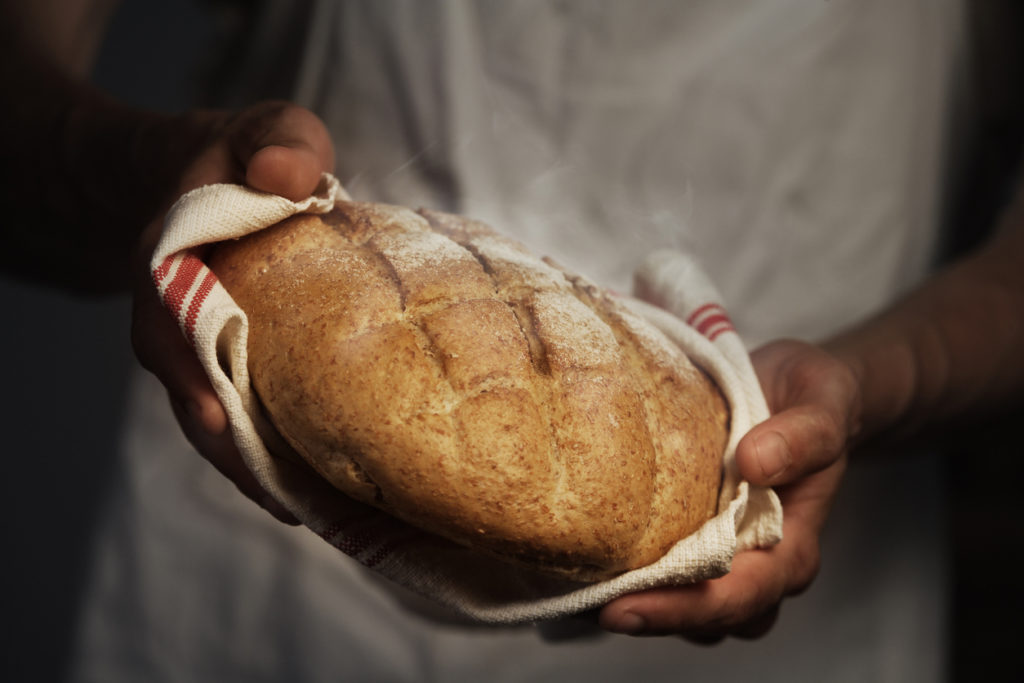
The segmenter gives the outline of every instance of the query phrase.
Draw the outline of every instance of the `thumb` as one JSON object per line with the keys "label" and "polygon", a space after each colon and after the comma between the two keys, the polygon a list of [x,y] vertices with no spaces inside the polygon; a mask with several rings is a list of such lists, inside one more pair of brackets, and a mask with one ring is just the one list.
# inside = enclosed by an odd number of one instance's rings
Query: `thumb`
{"label": "thumb", "polygon": [[844,427],[819,408],[814,406],[801,406],[781,412],[757,426],[745,435],[738,445],[736,456],[741,475],[751,483],[767,486],[783,485],[823,469],[838,459],[845,450],[846,436]]}
{"label": "thumb", "polygon": [[269,102],[253,106],[234,114],[212,114],[209,118],[211,144],[199,155],[183,175],[178,193],[209,184],[228,182],[245,183],[254,189],[282,196],[295,201],[306,198],[314,192],[323,173],[334,169],[334,151],[330,136],[322,121],[311,112],[295,105],[281,102]]}
{"label": "thumb", "polygon": [[255,189],[283,196],[293,200],[300,200],[313,193],[323,173],[332,171],[334,164],[333,146],[326,128],[319,118],[306,109],[286,103],[272,102],[245,110],[228,127],[228,140],[233,154],[245,169],[245,182]]}
{"label": "thumb", "polygon": [[779,342],[755,352],[755,364],[773,415],[749,431],[738,444],[736,458],[741,475],[751,483],[769,486],[784,485],[824,469],[840,459],[845,452],[849,438],[855,430],[859,401],[858,385],[849,367],[817,347],[796,342]]}

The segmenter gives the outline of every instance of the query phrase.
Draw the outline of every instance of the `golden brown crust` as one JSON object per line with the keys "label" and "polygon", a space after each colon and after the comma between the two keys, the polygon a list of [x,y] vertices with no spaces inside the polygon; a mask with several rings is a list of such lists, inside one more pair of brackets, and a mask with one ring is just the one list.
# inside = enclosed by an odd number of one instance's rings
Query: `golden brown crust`
{"label": "golden brown crust", "polygon": [[653,562],[715,513],[728,418],[725,402],[714,384],[662,335],[595,286],[527,253],[483,224],[453,215],[346,201],[325,216],[299,216],[214,250],[209,264],[250,320],[249,362],[253,385],[275,426],[294,449],[339,490],[427,530],[475,548],[582,580],[600,579]]}

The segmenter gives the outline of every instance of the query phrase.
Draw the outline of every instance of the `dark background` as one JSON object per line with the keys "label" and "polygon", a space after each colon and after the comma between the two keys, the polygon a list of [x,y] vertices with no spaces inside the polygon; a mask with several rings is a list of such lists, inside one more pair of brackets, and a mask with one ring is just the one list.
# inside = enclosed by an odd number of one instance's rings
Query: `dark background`
{"label": "dark background", "polygon": [[[0,639],[0,669],[8,681],[62,680],[75,624],[79,592],[88,566],[92,529],[111,481],[126,387],[133,361],[129,341],[130,302],[126,296],[89,300],[0,278],[0,306],[4,320],[0,337],[0,358],[5,359],[0,407],[5,435],[0,493],[3,605]],[[1019,433],[1023,412],[1015,411],[949,440],[953,611],[950,660],[955,680],[1006,680],[1017,668],[1022,603],[1018,577],[1024,544],[1019,486],[1024,477],[1024,451]],[[969,134],[956,142],[947,213],[949,254],[959,253],[981,239],[1008,192],[1020,158],[1024,90],[1024,4],[1015,0],[974,0],[970,12],[975,39],[970,78],[974,98],[963,114]],[[131,103],[166,111],[176,111],[196,99],[196,74],[212,65],[205,58],[235,20],[229,3],[203,3],[196,0],[128,0],[118,12],[94,72],[97,83]]]}
{"label": "dark background", "polygon": [[[949,453],[950,530],[953,552],[952,674],[956,681],[1019,680],[1021,642],[1024,635],[1024,602],[1021,573],[1024,562],[1024,498],[1018,489],[1024,478],[1024,402],[1019,401],[1003,413],[952,438]],[[974,0],[969,3],[972,34],[972,107],[968,138],[962,142],[962,163],[954,164],[948,231],[951,255],[968,248],[982,238],[1015,185],[1020,182],[1024,126],[1024,4],[1018,0]]]}
{"label": "dark background", "polygon": [[[84,298],[0,278],[0,309],[3,313],[0,355],[4,360],[0,408],[4,435],[0,494],[2,615],[0,624],[0,679],[12,681],[63,681],[74,631],[80,591],[89,565],[93,527],[111,481],[129,374],[134,362],[129,342],[130,304],[128,297]],[[192,99],[192,77],[214,33],[206,11],[193,2],[181,0],[127,0],[117,14],[95,70],[95,80],[107,90],[137,105],[168,111],[176,111]]]}

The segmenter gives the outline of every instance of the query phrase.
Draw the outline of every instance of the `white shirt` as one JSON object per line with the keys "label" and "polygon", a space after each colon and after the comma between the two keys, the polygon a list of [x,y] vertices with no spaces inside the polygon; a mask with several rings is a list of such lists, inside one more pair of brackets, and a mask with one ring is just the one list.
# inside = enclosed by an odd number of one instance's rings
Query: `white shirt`
{"label": "white shirt", "polygon": [[[320,113],[332,130],[338,152],[338,175],[356,197],[455,210],[483,219],[610,287],[628,288],[630,271],[651,247],[674,245],[696,253],[723,293],[741,333],[752,343],[783,335],[817,338],[880,307],[925,274],[933,249],[940,197],[945,119],[961,37],[958,3],[923,0],[781,0],[760,4],[716,1],[324,2],[314,2],[294,99]],[[395,593],[309,532],[278,525],[191,451],[177,430],[157,382],[140,374],[132,392],[119,483],[104,519],[80,630],[75,680],[499,681],[584,680],[941,681],[945,603],[937,468],[927,457],[893,462],[865,461],[851,468],[825,538],[822,575],[806,595],[786,602],[778,626],[765,639],[703,649],[672,639],[637,639],[600,634],[553,644],[531,629],[467,629],[422,618]],[[240,83],[259,76],[240,71]]]}

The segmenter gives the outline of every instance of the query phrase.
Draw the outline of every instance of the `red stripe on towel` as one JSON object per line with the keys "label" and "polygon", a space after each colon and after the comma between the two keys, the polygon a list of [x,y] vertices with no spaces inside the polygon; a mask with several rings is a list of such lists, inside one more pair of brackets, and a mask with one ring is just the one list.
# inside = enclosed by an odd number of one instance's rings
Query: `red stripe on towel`
{"label": "red stripe on towel", "polygon": [[185,314],[184,325],[186,336],[190,342],[194,343],[195,326],[198,318],[198,314],[203,304],[207,298],[217,280],[215,275],[211,270],[206,270],[206,273],[198,289],[194,295]]}
{"label": "red stripe on towel", "polygon": [[696,328],[699,333],[708,337],[712,329],[718,328],[723,324],[731,328],[731,323],[729,317],[723,313],[719,314],[711,315],[702,320]]}
{"label": "red stripe on towel", "polygon": [[713,303],[707,303],[699,307],[692,312],[685,322],[689,325],[695,326],[696,321],[704,314],[710,311],[719,311],[724,313],[724,309],[719,304],[711,302]]}
{"label": "red stripe on towel", "polygon": [[185,322],[181,319],[181,311],[186,297],[203,265],[202,261],[192,253],[187,252],[182,256],[182,260],[172,280],[164,291],[163,298],[165,304],[181,325]]}
{"label": "red stripe on towel", "polygon": [[153,272],[153,276],[155,284],[159,285],[170,271],[174,260],[177,254],[172,254],[167,257],[164,260]]}
{"label": "red stripe on towel", "polygon": [[735,328],[727,321],[726,323],[709,331],[706,336],[709,340],[713,342],[722,334],[728,332],[734,332]]}

